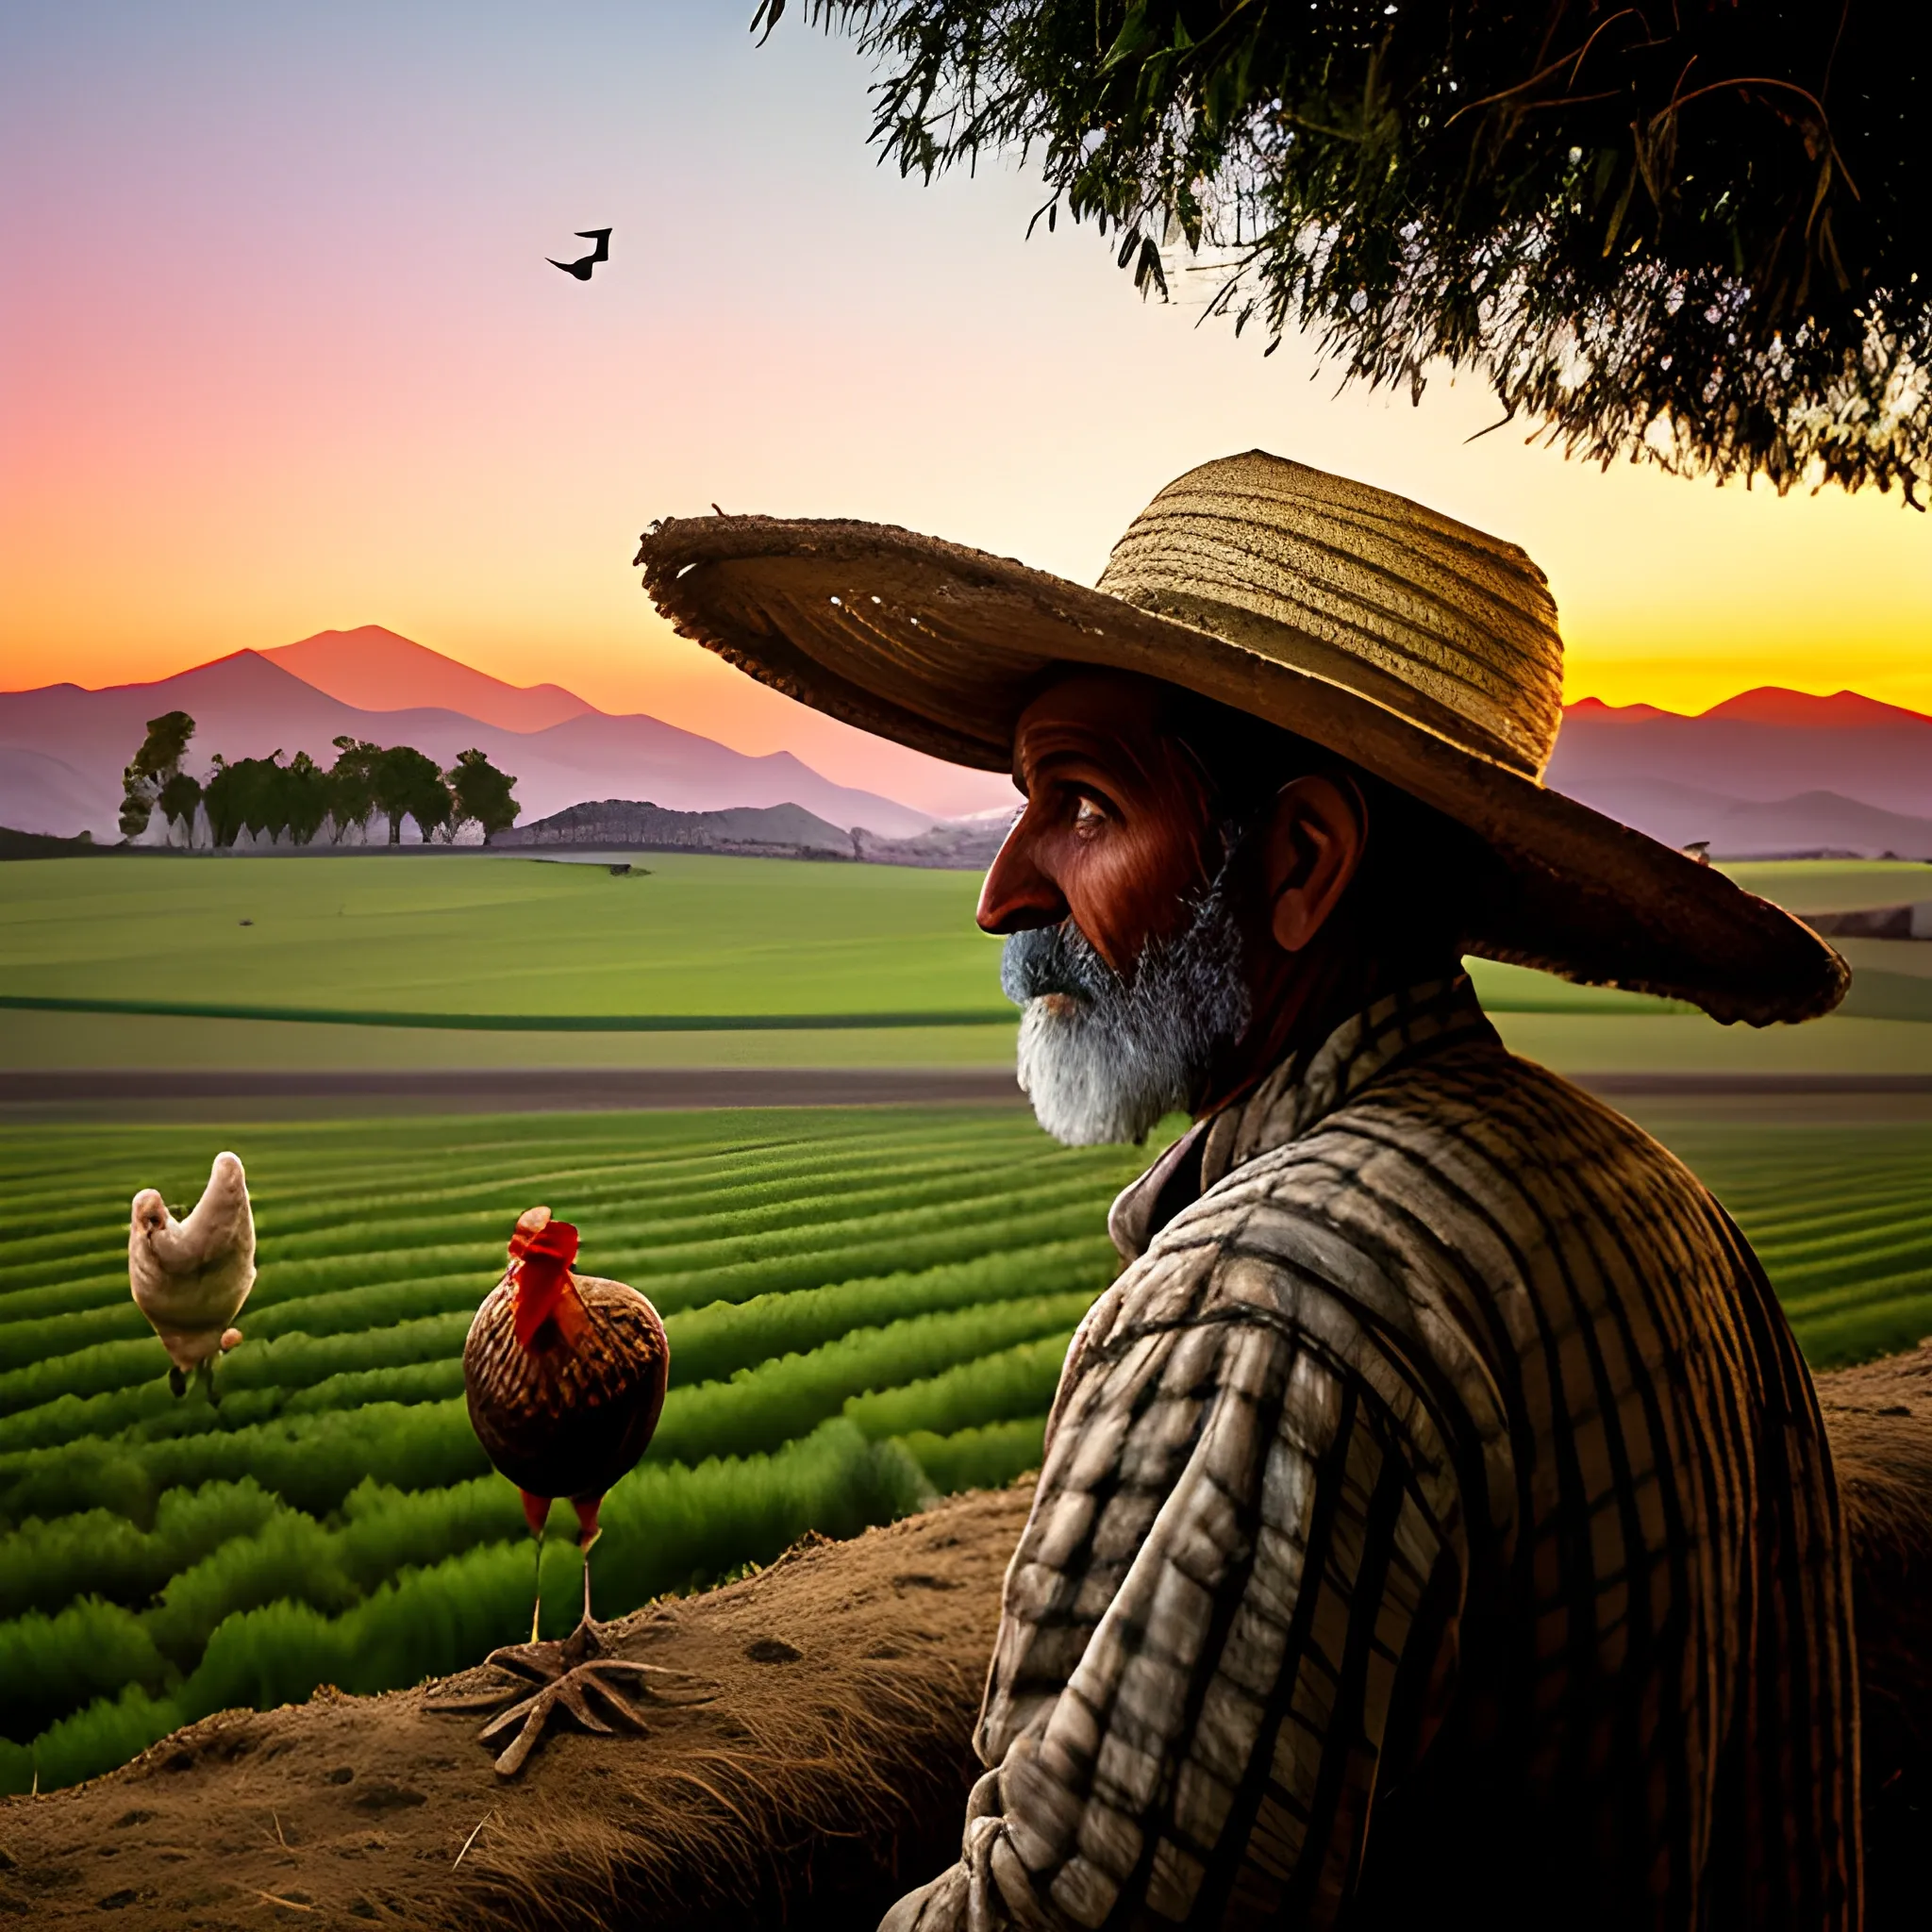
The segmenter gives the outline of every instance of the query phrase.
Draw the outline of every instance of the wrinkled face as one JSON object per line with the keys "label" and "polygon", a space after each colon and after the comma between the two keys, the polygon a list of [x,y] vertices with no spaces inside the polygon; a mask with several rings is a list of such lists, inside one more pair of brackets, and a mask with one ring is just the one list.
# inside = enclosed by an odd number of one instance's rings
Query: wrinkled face
{"label": "wrinkled face", "polygon": [[1220,855],[1209,856],[1210,816],[1201,779],[1174,738],[1162,728],[1160,687],[1113,673],[1078,673],[1057,683],[1021,716],[1015,742],[1015,778],[1027,803],[987,875],[976,914],[983,930],[1008,935],[1071,921],[1115,975],[1129,975],[1149,940],[1172,939],[1186,922],[1185,902],[1207,889]]}
{"label": "wrinkled face", "polygon": [[1141,1138],[1165,1112],[1191,1108],[1204,1090],[1214,1059],[1242,1035],[1250,1013],[1243,937],[1222,885],[1222,843],[1200,776],[1162,721],[1159,687],[1124,675],[1081,673],[1056,684],[1022,715],[1016,741],[1016,778],[1027,802],[985,880],[977,918],[984,930],[1008,935],[1001,976],[1007,994],[1023,1007],[1018,1072],[1043,1127],[1070,1145]]}

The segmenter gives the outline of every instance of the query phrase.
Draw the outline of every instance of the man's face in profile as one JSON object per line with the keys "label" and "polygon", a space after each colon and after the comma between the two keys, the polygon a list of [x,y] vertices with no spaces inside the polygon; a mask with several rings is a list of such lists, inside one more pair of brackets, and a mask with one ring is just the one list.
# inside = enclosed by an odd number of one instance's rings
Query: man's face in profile
{"label": "man's face in profile", "polygon": [[1003,988],[1023,1008],[1019,1074],[1044,1128],[1068,1144],[1141,1139],[1161,1116],[1196,1101],[1214,1060],[1244,1031],[1250,1011],[1242,934],[1226,897],[1223,846],[1200,776],[1176,740],[1161,727],[1161,688],[1129,676],[1081,673],[1056,683],[1023,713],[1015,739],[1015,773],[1027,803],[987,875],[977,914],[983,929],[1008,935],[1002,969]]}

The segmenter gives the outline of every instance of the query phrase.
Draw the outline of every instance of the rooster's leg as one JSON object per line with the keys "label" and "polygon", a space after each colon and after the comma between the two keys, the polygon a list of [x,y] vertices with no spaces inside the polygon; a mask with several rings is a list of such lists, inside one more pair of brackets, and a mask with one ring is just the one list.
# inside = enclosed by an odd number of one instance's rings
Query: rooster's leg
{"label": "rooster's leg", "polygon": [[591,1605],[591,1552],[602,1533],[598,1522],[599,1495],[584,1498],[574,1498],[573,1503],[579,1521],[579,1546],[582,1557],[583,1576],[583,1602],[580,1630],[595,1629]]}
{"label": "rooster's leg", "polygon": [[178,1399],[185,1397],[188,1387],[187,1377],[180,1368],[171,1364],[168,1374],[168,1382],[174,1395]]}
{"label": "rooster's leg", "polygon": [[[491,1747],[508,1738],[495,1766],[501,1776],[515,1776],[559,1713],[586,1731],[608,1734],[618,1724],[637,1732],[644,1729],[640,1703],[707,1702],[715,1690],[685,1673],[613,1657],[591,1613],[591,1551],[601,1532],[596,1519],[599,1498],[575,1499],[584,1563],[582,1621],[564,1641],[538,1642],[534,1627],[531,1643],[493,1651],[485,1662],[513,1681],[475,1694],[434,1701],[426,1707],[454,1712],[497,1711],[479,1736]],[[525,1512],[540,1536],[547,1502],[525,1495]]]}
{"label": "rooster's leg", "polygon": [[526,1491],[520,1491],[525,1514],[533,1535],[536,1553],[536,1590],[529,1643],[533,1648],[539,1643],[541,1632],[541,1568],[543,1538],[551,1498],[537,1496]]}

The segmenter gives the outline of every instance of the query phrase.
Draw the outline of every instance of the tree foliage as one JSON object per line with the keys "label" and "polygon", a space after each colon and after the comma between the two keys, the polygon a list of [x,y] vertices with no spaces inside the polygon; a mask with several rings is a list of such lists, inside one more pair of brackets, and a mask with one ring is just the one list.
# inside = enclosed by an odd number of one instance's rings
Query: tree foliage
{"label": "tree foliage", "polygon": [[147,738],[125,773],[121,828],[131,839],[146,826],[157,803],[170,820],[193,818],[197,807],[206,804],[214,845],[230,846],[243,833],[309,844],[330,821],[339,835],[352,825],[365,825],[377,809],[387,815],[390,844],[400,844],[403,815],[413,816],[425,840],[453,837],[461,823],[477,822],[488,836],[515,823],[514,778],[494,769],[479,750],[465,751],[447,774],[426,755],[409,746],[384,747],[346,736],[335,739],[336,763],[326,770],[302,751],[285,763],[280,748],[264,758],[229,760],[218,754],[206,787],[178,767],[196,724],[188,713],[176,711],[149,723]]}
{"label": "tree foliage", "polygon": [[146,829],[157,803],[170,819],[182,815],[175,808],[185,800],[187,815],[192,816],[199,797],[199,785],[180,773],[180,763],[196,727],[192,715],[177,709],[147,722],[145,739],[124,773],[124,797],[118,823],[124,838],[134,839]]}
{"label": "tree foliage", "polygon": [[[924,175],[1016,148],[1044,172],[1049,226],[1060,209],[1118,237],[1118,258],[1143,290],[1165,294],[1181,258],[1219,275],[1210,308],[1269,337],[1305,326],[1352,377],[1421,391],[1432,362],[1477,370],[1503,404],[1576,456],[1653,459],[1679,472],[1902,487],[1907,498],[1932,475],[1932,242],[1917,133],[1927,46],[1877,0],[1690,0],[1620,8],[1565,0],[1514,7],[1460,0],[803,0],[808,19],[854,33],[882,65],[872,138],[904,173]],[[763,0],[753,25],[769,34],[787,0]]]}
{"label": "tree foliage", "polygon": [[332,808],[339,830],[352,824],[364,826],[377,808],[377,763],[383,754],[380,746],[344,735],[332,740],[339,755],[330,773],[333,790]]}
{"label": "tree foliage", "polygon": [[496,769],[479,749],[472,748],[458,754],[456,763],[444,775],[453,803],[452,832],[465,824],[477,824],[487,845],[494,835],[513,825],[519,810],[514,795],[515,779]]}
{"label": "tree foliage", "polygon": [[306,843],[314,838],[332,808],[330,777],[303,751],[285,766],[279,748],[268,758],[238,760],[231,764],[218,756],[204,795],[216,845],[231,844],[242,830],[275,838],[286,831],[293,843]]}
{"label": "tree foliage", "polygon": [[414,818],[425,842],[449,824],[452,804],[441,769],[431,758],[410,746],[394,746],[381,752],[374,764],[375,800],[388,818],[388,843],[400,845],[402,819],[406,813]]}

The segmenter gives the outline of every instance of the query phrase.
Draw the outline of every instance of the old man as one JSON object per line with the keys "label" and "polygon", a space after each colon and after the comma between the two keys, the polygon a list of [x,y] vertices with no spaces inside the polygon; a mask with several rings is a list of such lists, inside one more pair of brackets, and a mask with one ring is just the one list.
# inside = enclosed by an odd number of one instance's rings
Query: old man
{"label": "old man", "polygon": [[1023,1008],[1019,1072],[1044,1126],[1065,1141],[1140,1138],[1176,1108],[1195,1123],[1115,1205],[1109,1225],[1124,1264],[1069,1350],[1031,1517],[1008,1575],[958,1862],[894,1907],[891,1932],[1120,1926],[1857,1927],[1860,1884],[1856,1685],[1847,1560],[1829,1455],[1809,1375],[1749,1246],[1695,1177],[1627,1120],[1500,1045],[1460,967],[1469,952],[1691,1001],[1724,1022],[1801,1021],[1841,997],[1843,964],[1802,926],[1704,868],[1541,787],[1559,718],[1561,648],[1545,580],[1523,552],[1395,496],[1257,452],[1203,466],[1163,490],[1118,544],[1097,591],[892,527],[738,517],[668,522],[644,539],[647,589],[679,628],[792,696],[945,758],[1014,771],[1025,806],[985,881],[979,923],[1008,936],[1003,981]]}

